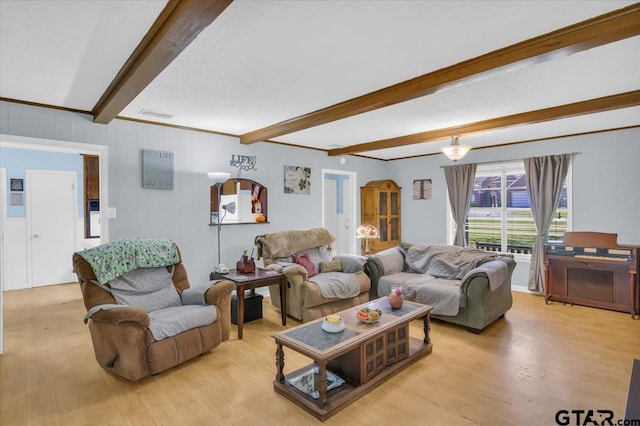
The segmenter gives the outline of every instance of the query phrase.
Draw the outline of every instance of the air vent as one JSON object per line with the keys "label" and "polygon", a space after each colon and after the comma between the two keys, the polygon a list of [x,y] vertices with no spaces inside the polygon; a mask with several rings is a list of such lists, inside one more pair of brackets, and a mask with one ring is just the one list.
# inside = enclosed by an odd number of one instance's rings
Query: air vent
{"label": "air vent", "polygon": [[173,118],[173,115],[165,113],[157,112],[143,109],[139,111],[140,114],[157,118],[169,119]]}

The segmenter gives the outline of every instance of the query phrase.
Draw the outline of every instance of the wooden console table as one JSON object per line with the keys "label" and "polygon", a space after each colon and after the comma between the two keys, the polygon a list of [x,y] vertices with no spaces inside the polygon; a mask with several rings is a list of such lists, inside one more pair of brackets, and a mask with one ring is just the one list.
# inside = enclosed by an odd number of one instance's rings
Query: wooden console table
{"label": "wooden console table", "polygon": [[[432,308],[426,305],[405,301],[401,309],[392,310],[386,296],[338,313],[344,320],[346,330],[336,333],[327,333],[322,328],[322,318],[285,331],[273,334],[277,346],[276,353],[277,371],[273,389],[323,421],[363,394],[432,351],[429,334],[430,328],[429,315]],[[289,374],[284,375],[284,346],[313,359],[313,363]],[[384,313],[377,324],[362,324],[356,317],[357,308],[364,306],[380,308]],[[300,376],[313,377],[313,393],[304,392],[291,383]],[[424,337],[420,339],[409,336],[409,322],[423,318]],[[346,381],[333,389],[328,379],[337,377]]]}

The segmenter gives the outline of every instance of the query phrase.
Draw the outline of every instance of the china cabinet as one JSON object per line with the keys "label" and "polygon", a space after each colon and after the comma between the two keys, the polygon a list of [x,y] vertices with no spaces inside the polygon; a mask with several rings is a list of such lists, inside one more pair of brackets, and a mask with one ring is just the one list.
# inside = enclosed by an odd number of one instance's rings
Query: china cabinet
{"label": "china cabinet", "polygon": [[[371,181],[361,188],[361,224],[369,224],[374,226],[379,229],[380,239],[372,239],[369,241],[370,251],[370,255],[388,248],[396,246],[400,242],[401,236],[401,188],[392,180],[381,180],[377,181]],[[364,241],[362,241],[362,251],[364,255]]]}

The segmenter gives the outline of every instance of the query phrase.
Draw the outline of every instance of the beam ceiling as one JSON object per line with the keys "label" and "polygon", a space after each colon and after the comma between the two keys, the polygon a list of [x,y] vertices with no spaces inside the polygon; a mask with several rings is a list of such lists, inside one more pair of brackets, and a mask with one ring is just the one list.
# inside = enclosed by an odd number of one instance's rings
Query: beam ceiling
{"label": "beam ceiling", "polygon": [[112,120],[157,76],[197,37],[200,32],[208,26],[222,13],[232,0],[170,0],[167,4],[147,34],[129,58],[113,81],[91,111],[96,123],[107,124]]}
{"label": "beam ceiling", "polygon": [[[504,73],[523,66],[536,64],[635,36],[640,35],[640,3],[636,4],[545,34],[427,74],[297,117],[241,135],[241,143],[248,144],[261,141],[339,120],[424,96],[446,89]],[[424,138],[415,142],[408,142],[417,135],[409,135],[403,137],[373,142],[377,144],[398,139],[404,144],[424,142]],[[364,150],[348,147],[330,151],[330,155],[360,152]],[[367,150],[372,150],[368,144],[356,145],[361,148],[366,145]],[[508,117],[519,117],[519,113]],[[488,123],[498,119],[482,122]],[[551,108],[539,111],[554,110]]]}
{"label": "beam ceiling", "polygon": [[539,123],[559,119],[629,107],[640,105],[640,90],[579,102],[522,113],[461,125],[376,141],[353,145],[328,151],[328,156],[335,156],[390,148],[420,143],[431,142],[449,138],[453,135],[467,135],[484,131],[500,129],[519,125]]}

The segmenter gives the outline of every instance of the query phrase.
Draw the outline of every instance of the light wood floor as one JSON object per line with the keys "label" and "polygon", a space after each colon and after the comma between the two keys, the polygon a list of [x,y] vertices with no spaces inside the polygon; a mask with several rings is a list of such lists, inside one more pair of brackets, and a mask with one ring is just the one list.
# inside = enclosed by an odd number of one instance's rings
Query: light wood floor
{"label": "light wood floor", "polygon": [[[514,306],[505,317],[479,335],[470,334],[460,327],[436,321],[432,325],[433,353],[387,381],[327,420],[326,425],[360,424],[447,425],[554,425],[556,412],[561,409],[611,409],[617,419],[623,419],[633,359],[640,358],[640,320],[633,320],[626,314],[558,303],[546,305],[541,297],[514,292]],[[270,333],[283,329],[278,314],[265,300],[264,318],[245,325],[243,340],[237,340],[233,325],[231,339],[205,355],[161,374],[132,383],[108,374],[96,364],[88,330],[82,321],[85,312],[77,283],[4,293],[5,354],[0,357],[0,425],[290,425],[321,424],[316,419],[273,391],[272,382],[275,376],[275,345]],[[291,371],[309,363],[302,355],[285,350],[286,371]],[[418,338],[421,334],[421,322],[413,322],[410,333]],[[290,318],[288,327],[297,324]]]}

